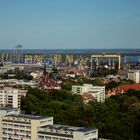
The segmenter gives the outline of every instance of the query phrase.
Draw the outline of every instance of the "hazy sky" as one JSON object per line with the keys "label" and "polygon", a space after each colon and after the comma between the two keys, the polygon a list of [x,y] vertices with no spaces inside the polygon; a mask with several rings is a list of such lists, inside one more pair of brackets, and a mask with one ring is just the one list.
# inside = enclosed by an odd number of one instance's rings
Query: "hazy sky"
{"label": "hazy sky", "polygon": [[22,44],[24,49],[64,49],[95,48],[140,48],[140,0],[0,0],[0,49],[10,49],[14,48],[18,44]]}

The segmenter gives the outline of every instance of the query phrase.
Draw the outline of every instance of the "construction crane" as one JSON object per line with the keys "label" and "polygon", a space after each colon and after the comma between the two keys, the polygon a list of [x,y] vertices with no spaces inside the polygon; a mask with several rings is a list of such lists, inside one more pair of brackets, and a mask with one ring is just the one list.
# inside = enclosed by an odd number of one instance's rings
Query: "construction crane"
{"label": "construction crane", "polygon": [[1,57],[1,61],[4,62],[4,55],[6,54],[2,53]]}
{"label": "construction crane", "polygon": [[118,69],[120,69],[121,65],[121,55],[119,54],[93,54],[95,55],[91,55],[91,70],[93,68],[92,64],[92,60],[94,57],[97,61],[97,67],[99,63],[99,58],[118,58]]}
{"label": "construction crane", "polygon": [[13,60],[13,55],[11,51],[10,58],[10,62],[14,61]]}
{"label": "construction crane", "polygon": [[62,62],[62,56],[60,54],[56,54],[56,56],[55,54],[53,58],[55,66],[58,64],[56,63]]}
{"label": "construction crane", "polygon": [[66,55],[66,62],[70,63],[69,64],[73,63],[74,59],[73,60],[73,55]]}
{"label": "construction crane", "polygon": [[9,55],[10,54],[6,53],[5,60],[8,61]]}

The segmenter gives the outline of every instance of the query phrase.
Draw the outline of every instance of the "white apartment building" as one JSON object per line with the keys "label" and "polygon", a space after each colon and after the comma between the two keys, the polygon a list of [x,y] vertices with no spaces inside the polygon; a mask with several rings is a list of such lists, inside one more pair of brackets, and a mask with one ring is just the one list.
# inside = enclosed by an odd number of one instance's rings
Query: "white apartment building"
{"label": "white apartment building", "polygon": [[75,86],[72,86],[72,91],[73,93],[83,95],[83,93],[88,92],[94,97],[95,97],[95,99],[99,102],[104,102],[105,100],[105,86],[94,86],[91,84],[85,84],[82,86],[78,85],[80,86],[73,85]]}
{"label": "white apartment building", "polygon": [[20,108],[21,96],[24,95],[25,97],[25,92],[27,91],[23,90],[24,91],[17,89],[15,89],[11,87],[4,87],[2,84],[0,87],[0,106],[3,107],[8,106],[14,108]]}
{"label": "white apartment building", "polygon": [[38,130],[38,140],[97,140],[98,138],[98,130],[96,129],[90,128],[78,127],[62,125],[48,125],[46,126],[40,127]]}
{"label": "white apartment building", "polygon": [[140,71],[136,70],[138,71],[129,71],[128,74],[128,79],[129,79],[135,82],[136,83],[140,83]]}
{"label": "white apartment building", "polygon": [[6,109],[2,108],[4,109],[0,109],[0,140],[97,140],[98,138],[98,129],[92,128],[77,127],[61,125],[57,125],[53,124],[53,117],[41,116],[23,115],[19,114],[19,110],[17,109]]}

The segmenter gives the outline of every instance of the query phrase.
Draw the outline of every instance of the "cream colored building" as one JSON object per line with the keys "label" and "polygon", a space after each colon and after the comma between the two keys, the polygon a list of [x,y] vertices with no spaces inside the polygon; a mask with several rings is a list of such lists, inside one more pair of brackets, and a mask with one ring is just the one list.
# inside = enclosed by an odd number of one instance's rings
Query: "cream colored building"
{"label": "cream colored building", "polygon": [[47,125],[53,124],[53,117],[32,116],[28,115],[4,115],[6,116],[1,116],[1,127],[2,133],[0,137],[0,140],[10,140],[8,139],[15,140],[37,140],[38,134],[37,136],[38,127],[44,126]]}
{"label": "cream colored building", "polygon": [[140,71],[136,70],[138,71],[129,71],[128,74],[128,79],[134,81],[136,83],[140,83]]}
{"label": "cream colored building", "polygon": [[20,103],[21,97],[20,90],[9,87],[0,86],[0,105],[1,107],[8,106],[14,108],[20,108]]}
{"label": "cream colored building", "polygon": [[94,96],[95,98],[98,102],[104,102],[105,100],[105,86],[94,86],[91,84],[84,84],[83,86],[77,85],[79,86],[74,85],[73,87],[72,85],[72,92],[76,94],[83,95],[83,93],[90,92],[88,93],[92,94],[93,98]]}
{"label": "cream colored building", "polygon": [[77,127],[62,125],[47,125],[49,126],[44,126],[39,128],[38,131],[38,140],[97,140],[98,138],[98,130],[96,129],[91,128]]}
{"label": "cream colored building", "polygon": [[2,124],[2,117],[6,115],[10,115],[14,114],[18,115],[20,113],[19,109],[3,108],[0,108],[0,140],[2,140],[2,136],[1,138],[3,132],[2,129],[3,129]]}
{"label": "cream colored building", "polygon": [[98,129],[92,128],[77,127],[71,126],[61,125],[57,125],[53,124],[53,117],[41,116],[24,115],[20,114],[18,109],[6,109],[2,108],[4,109],[0,109],[0,140],[97,140],[98,138]]}

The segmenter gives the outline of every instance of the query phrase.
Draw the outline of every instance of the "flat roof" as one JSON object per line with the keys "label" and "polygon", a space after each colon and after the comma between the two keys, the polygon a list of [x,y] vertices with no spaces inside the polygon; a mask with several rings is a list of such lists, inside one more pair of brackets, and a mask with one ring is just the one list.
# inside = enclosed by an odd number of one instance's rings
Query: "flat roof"
{"label": "flat roof", "polygon": [[0,107],[0,110],[7,110],[5,111],[10,110],[20,110],[17,108],[5,107]]}
{"label": "flat roof", "polygon": [[46,116],[40,116],[28,115],[24,115],[21,114],[17,115],[6,115],[10,117],[22,118],[27,119],[38,120],[43,119],[50,118],[52,117]]}
{"label": "flat roof", "polygon": [[52,129],[64,131],[72,131],[70,132],[76,131],[83,132],[87,132],[92,131],[97,129],[95,128],[91,128],[79,127],[71,126],[63,125],[59,125],[53,124],[55,125],[48,125],[40,127],[43,128],[48,129],[46,128],[51,129]]}

